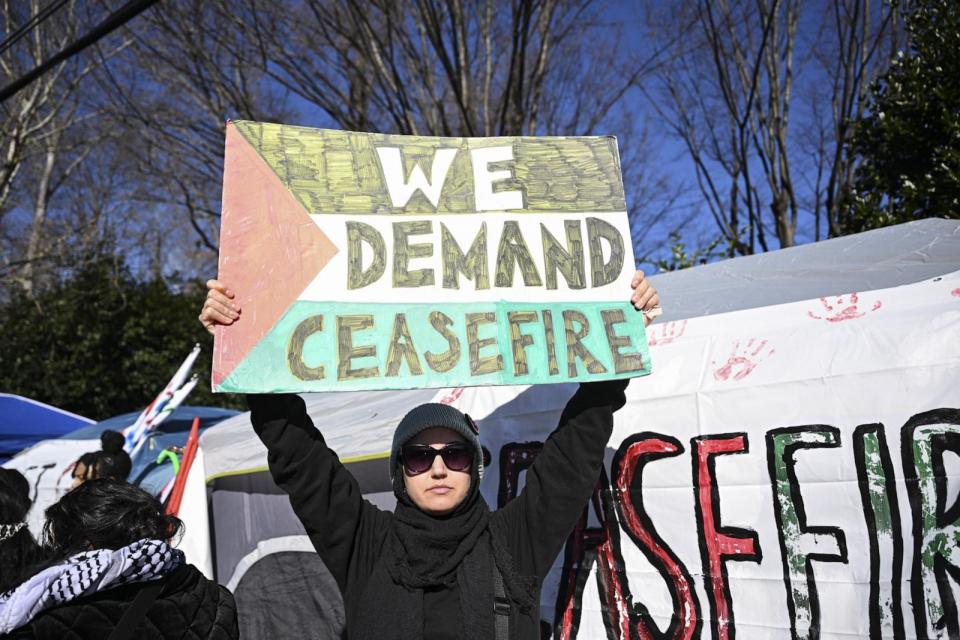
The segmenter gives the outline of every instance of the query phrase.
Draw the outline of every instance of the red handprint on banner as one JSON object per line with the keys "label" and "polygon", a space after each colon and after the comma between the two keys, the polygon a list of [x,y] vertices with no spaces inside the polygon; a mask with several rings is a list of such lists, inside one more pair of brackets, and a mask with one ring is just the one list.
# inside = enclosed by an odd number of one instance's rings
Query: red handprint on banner
{"label": "red handprint on banner", "polygon": [[679,338],[684,334],[688,320],[681,321],[672,321],[662,325],[655,325],[653,329],[648,333],[648,346],[652,346],[668,344]]}
{"label": "red handprint on banner", "polygon": [[[741,350],[740,341],[735,343],[732,351],[726,362],[713,371],[714,378],[719,381],[726,381],[732,379],[738,381],[750,375],[757,365],[776,351],[771,347],[767,350],[768,340],[750,339]],[[718,364],[714,360],[713,365]]]}
{"label": "red handprint on banner", "polygon": [[882,304],[881,300],[876,300],[869,311],[860,311],[858,294],[855,292],[850,294],[848,301],[845,303],[845,295],[837,296],[831,304],[826,297],[819,298],[823,308],[822,315],[815,314],[813,311],[808,311],[808,316],[813,319],[822,320],[833,323],[847,320],[856,319],[865,316],[868,312],[872,312],[881,308]]}
{"label": "red handprint on banner", "polygon": [[951,295],[955,297],[960,297],[960,288],[957,288],[951,291]]}
{"label": "red handprint on banner", "polygon": [[441,404],[452,405],[460,398],[464,391],[464,387],[458,387],[456,388],[450,389],[448,393],[438,401]]}

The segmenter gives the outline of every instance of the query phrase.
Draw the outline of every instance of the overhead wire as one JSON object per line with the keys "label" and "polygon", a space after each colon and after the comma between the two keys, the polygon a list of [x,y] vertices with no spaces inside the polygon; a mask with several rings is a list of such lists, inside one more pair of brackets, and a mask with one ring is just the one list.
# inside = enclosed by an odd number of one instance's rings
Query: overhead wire
{"label": "overhead wire", "polygon": [[55,0],[42,9],[29,20],[19,27],[0,43],[0,55],[11,47],[30,31],[51,17],[57,11],[71,0]]}
{"label": "overhead wire", "polygon": [[75,40],[57,53],[0,90],[0,104],[54,66],[68,59],[101,39],[116,29],[125,24],[159,0],[130,0],[122,7],[109,15],[102,21],[83,36]]}

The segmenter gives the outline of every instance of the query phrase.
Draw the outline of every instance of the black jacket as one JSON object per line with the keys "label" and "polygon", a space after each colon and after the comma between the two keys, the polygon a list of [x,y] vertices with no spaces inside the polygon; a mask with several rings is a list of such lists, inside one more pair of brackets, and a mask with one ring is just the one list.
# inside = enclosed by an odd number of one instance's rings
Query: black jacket
{"label": "black jacket", "polygon": [[[361,616],[383,613],[358,611],[359,596],[380,556],[394,514],[379,509],[363,499],[358,484],[327,445],[306,412],[302,398],[294,395],[248,395],[254,428],[267,448],[269,467],[276,483],[289,494],[291,504],[317,551],[336,580],[344,597],[348,637],[352,621]],[[613,424],[613,413],[624,404],[627,380],[584,384],[566,405],[557,429],[549,436],[536,460],[526,473],[526,485],[517,497],[490,516],[501,520],[499,530],[506,532],[506,541],[518,574],[535,577],[542,582],[587,503],[597,481]],[[515,605],[511,610],[512,637],[522,640],[540,638],[539,609],[535,609],[524,616]],[[456,602],[439,594],[441,601]]]}
{"label": "black jacket", "polygon": [[[229,640],[238,638],[237,614],[233,595],[223,587],[207,579],[193,565],[183,565],[159,580],[163,585],[162,591],[132,635],[135,640]],[[27,624],[14,630],[8,637],[15,640],[106,640],[145,583],[136,583],[110,589],[72,601],[62,606],[42,612]]]}

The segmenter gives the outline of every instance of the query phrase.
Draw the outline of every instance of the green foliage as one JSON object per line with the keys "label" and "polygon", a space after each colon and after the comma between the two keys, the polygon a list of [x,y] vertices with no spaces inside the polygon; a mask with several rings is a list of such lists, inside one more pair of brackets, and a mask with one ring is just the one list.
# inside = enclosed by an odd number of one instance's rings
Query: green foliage
{"label": "green foliage", "polygon": [[3,338],[0,354],[0,390],[29,397],[96,419],[144,408],[165,385],[196,342],[200,342],[203,350],[192,371],[199,376],[198,384],[187,399],[186,404],[239,407],[239,397],[211,393],[209,388],[212,340],[196,319],[205,293],[199,284],[191,284],[178,294],[160,280],[139,283],[114,259],[100,259],[32,300],[17,294],[0,309],[0,334]]}
{"label": "green foliage", "polygon": [[850,218],[844,226],[847,233],[928,217],[960,218],[960,3],[955,0],[921,0],[907,4],[906,27],[910,44],[907,53],[899,53],[873,89],[868,115],[859,122],[853,142],[854,150],[863,160],[857,171]]}
{"label": "green foliage", "polygon": [[682,240],[679,230],[670,231],[669,238],[671,245],[671,257],[654,260],[653,263],[660,272],[675,271],[705,264],[714,259],[726,256],[725,252],[716,250],[724,238],[720,237],[714,240],[705,247],[698,248],[689,253],[686,244]]}

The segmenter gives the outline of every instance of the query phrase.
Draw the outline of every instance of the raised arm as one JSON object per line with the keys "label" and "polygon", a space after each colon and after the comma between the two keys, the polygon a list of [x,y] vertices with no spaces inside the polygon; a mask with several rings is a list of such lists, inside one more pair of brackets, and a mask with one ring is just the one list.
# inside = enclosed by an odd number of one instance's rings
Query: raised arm
{"label": "raised arm", "polygon": [[533,558],[534,565],[530,570],[541,579],[545,576],[588,501],[598,479],[607,443],[612,432],[614,412],[624,404],[627,380],[584,383],[566,405],[557,428],[551,433],[534,463],[527,469],[525,486],[518,496],[501,510],[502,523],[514,558]]}
{"label": "raised arm", "polygon": [[[291,504],[317,551],[342,590],[346,590],[348,578],[363,572],[381,542],[391,515],[378,509],[363,499],[359,486],[327,444],[307,413],[303,400],[297,395],[279,394],[275,395],[251,395],[247,397],[254,429],[268,450],[268,463],[274,482],[289,495]],[[213,334],[215,325],[230,325],[240,319],[240,310],[233,302],[233,294],[222,282],[211,280],[207,282],[208,294],[199,318],[204,327]]]}
{"label": "raised arm", "polygon": [[[566,405],[557,427],[548,438],[534,463],[527,469],[525,486],[517,498],[503,508],[497,517],[515,558],[532,558],[534,566],[526,569],[543,579],[586,506],[598,480],[607,444],[612,432],[614,413],[625,404],[625,390],[629,380],[583,383]],[[631,300],[636,308],[644,313],[645,324],[649,324],[659,308],[659,296],[639,271],[632,282],[633,294]]]}
{"label": "raised arm", "polygon": [[315,428],[300,397],[295,395],[249,395],[248,400],[254,429],[268,450],[268,464],[275,483],[288,494],[294,511],[302,523],[314,546],[342,590],[346,589],[348,577],[357,575],[356,571],[372,563],[364,561],[373,558],[386,530],[391,515],[378,509],[363,499],[358,483],[340,462],[336,454],[328,448],[319,430]]}

